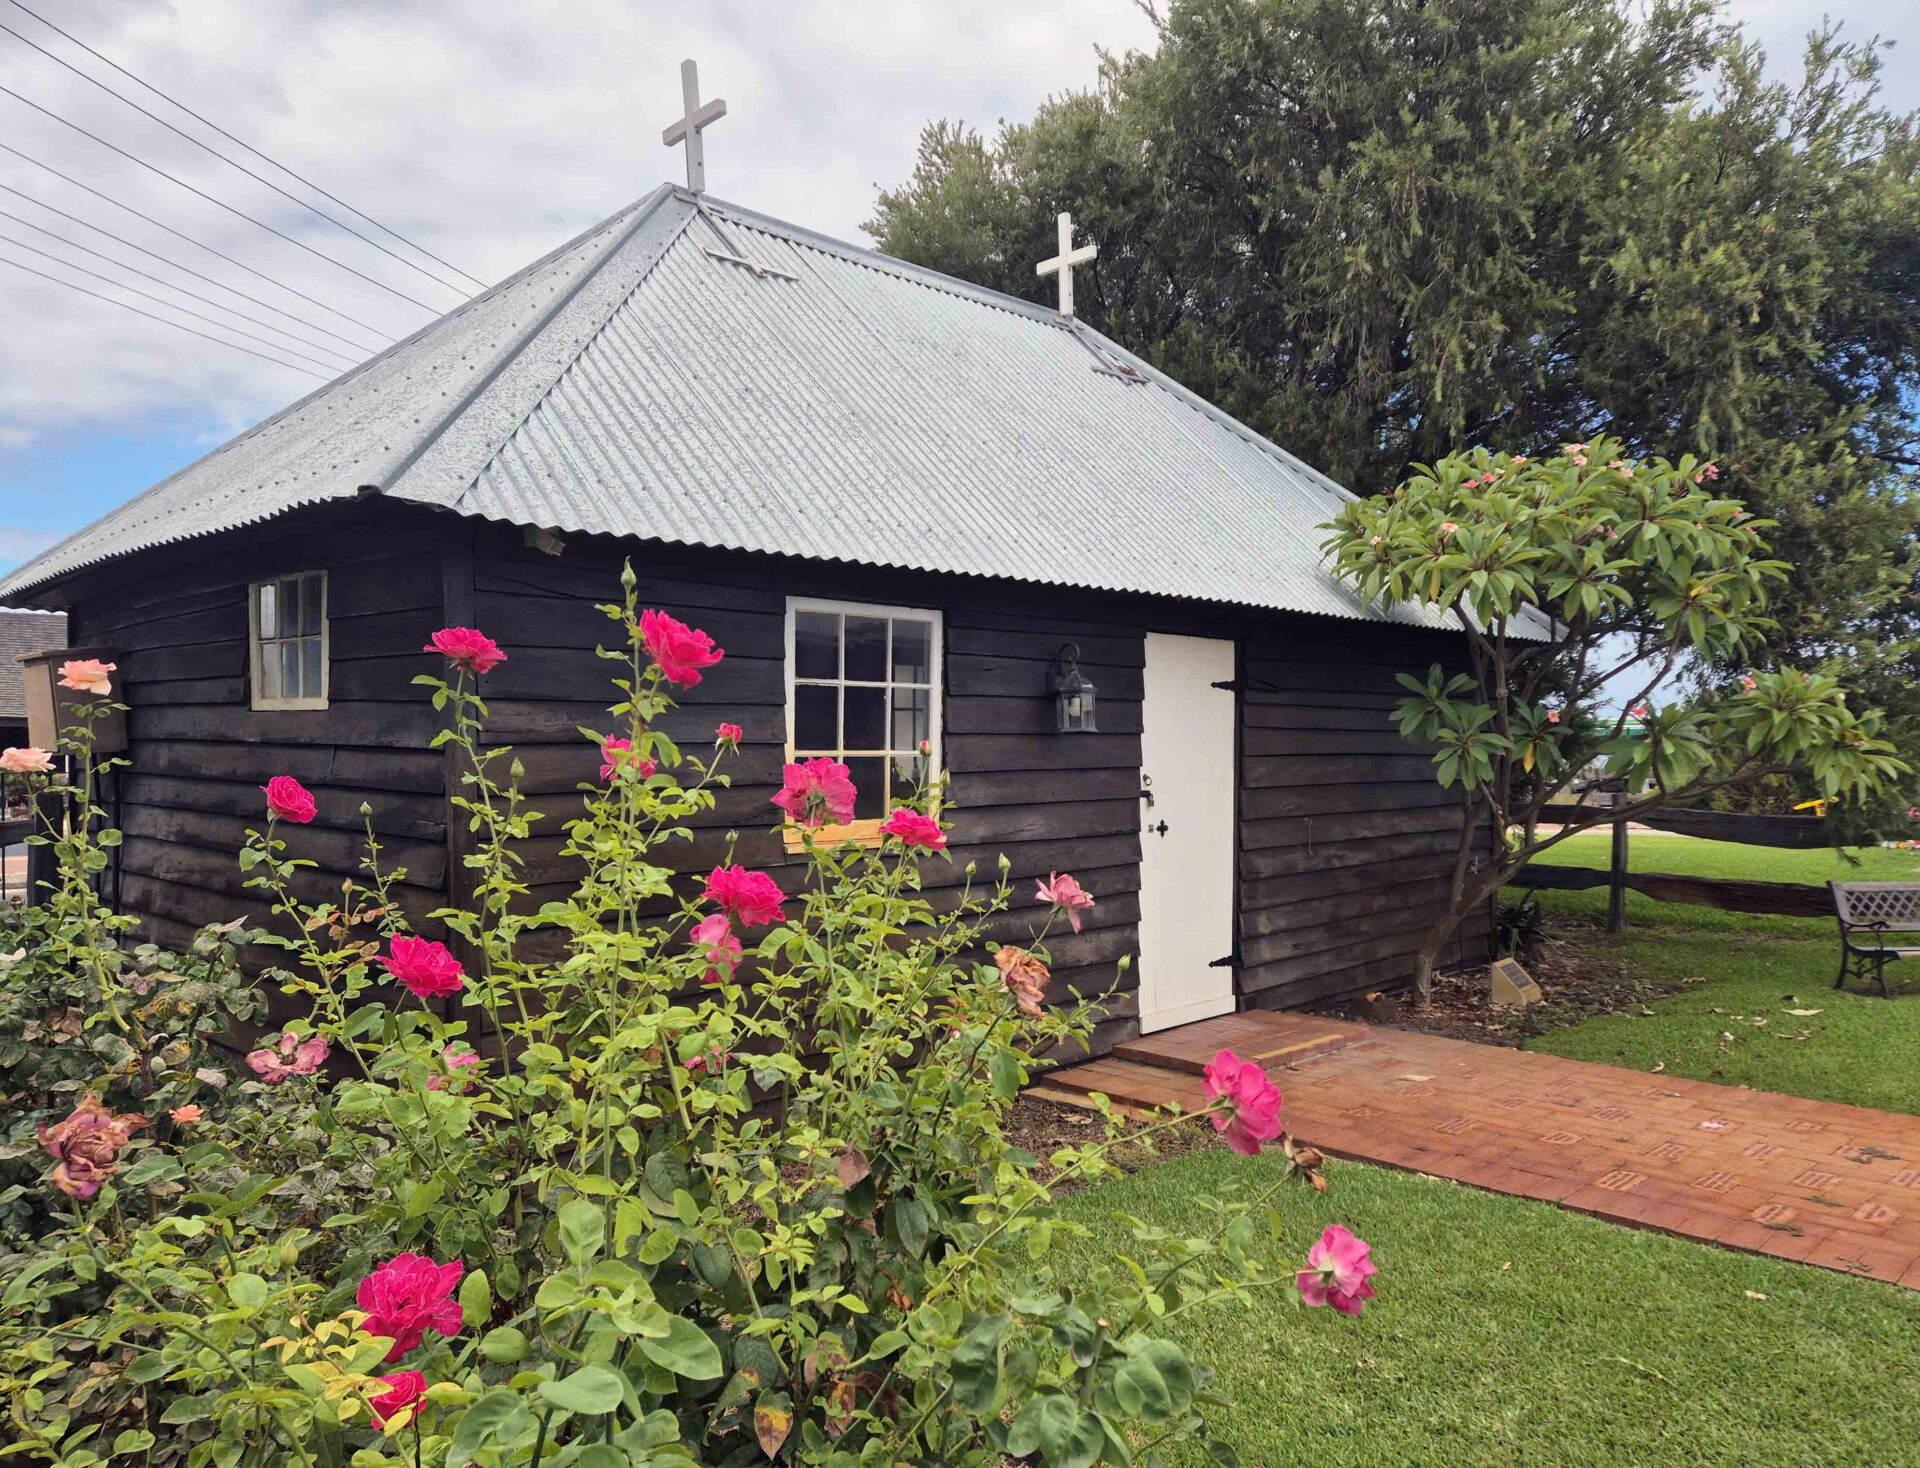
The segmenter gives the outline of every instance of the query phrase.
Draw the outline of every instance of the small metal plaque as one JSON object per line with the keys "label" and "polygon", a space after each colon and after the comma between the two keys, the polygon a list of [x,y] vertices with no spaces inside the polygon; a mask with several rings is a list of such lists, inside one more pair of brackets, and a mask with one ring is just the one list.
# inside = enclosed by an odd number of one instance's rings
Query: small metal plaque
{"label": "small metal plaque", "polygon": [[1494,961],[1490,967],[1491,1003],[1498,1008],[1523,1009],[1539,1001],[1543,996],[1539,987],[1519,962],[1511,958],[1502,958]]}

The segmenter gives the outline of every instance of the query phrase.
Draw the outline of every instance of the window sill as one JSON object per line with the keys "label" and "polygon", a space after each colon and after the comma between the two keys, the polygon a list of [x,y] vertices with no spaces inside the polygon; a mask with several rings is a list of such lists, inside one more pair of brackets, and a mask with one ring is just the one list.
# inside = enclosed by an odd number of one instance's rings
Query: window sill
{"label": "window sill", "polygon": [[[849,843],[860,847],[873,848],[883,845],[885,837],[881,830],[882,821],[878,819],[865,819],[839,825],[825,825],[813,829],[815,846],[832,847]],[[805,846],[804,835],[800,829],[790,826],[783,831],[784,848],[790,855],[803,851]]]}
{"label": "window sill", "polygon": [[269,699],[257,698],[251,701],[250,707],[254,711],[324,711],[330,707],[330,700],[324,697],[308,699]]}

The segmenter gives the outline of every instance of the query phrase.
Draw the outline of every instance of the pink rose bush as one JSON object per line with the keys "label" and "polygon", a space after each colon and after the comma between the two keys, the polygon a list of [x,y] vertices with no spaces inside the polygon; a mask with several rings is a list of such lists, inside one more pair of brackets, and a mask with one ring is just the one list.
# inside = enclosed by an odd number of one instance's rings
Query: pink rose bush
{"label": "pink rose bush", "polygon": [[292,776],[273,776],[263,788],[270,817],[294,824],[309,824],[315,817],[317,810],[314,797]]}
{"label": "pink rose bush", "polygon": [[1095,899],[1070,874],[1050,873],[1047,880],[1037,885],[1036,898],[1067,918],[1074,933],[1082,931],[1082,912],[1095,907]]}
{"label": "pink rose bush", "polygon": [[729,748],[737,748],[744,734],[743,728],[737,724],[723,721],[717,726],[715,739],[717,745]]}
{"label": "pink rose bush", "polygon": [[783,894],[773,878],[766,873],[737,867],[715,867],[709,875],[703,894],[704,900],[717,904],[734,921],[749,926],[777,923],[784,919]]}
{"label": "pink rose bush", "polygon": [[723,650],[714,646],[712,638],[704,632],[690,627],[664,612],[650,609],[642,613],[638,622],[643,646],[668,682],[684,687],[693,687],[701,682],[701,671],[720,662],[724,655]]}
{"label": "pink rose bush", "polygon": [[78,1200],[91,1199],[107,1179],[117,1173],[117,1157],[129,1145],[133,1132],[147,1126],[147,1118],[138,1114],[115,1114],[90,1091],[66,1118],[50,1127],[42,1124],[37,1131],[42,1148],[56,1161],[52,1182],[61,1193]]}
{"label": "pink rose bush", "polygon": [[1329,1306],[1347,1316],[1359,1316],[1365,1301],[1376,1293],[1367,1280],[1378,1271],[1369,1256],[1369,1245],[1342,1226],[1330,1225],[1309,1249],[1306,1267],[1296,1274],[1296,1285],[1307,1306]]}
{"label": "pink rose bush", "polygon": [[639,780],[646,780],[658,772],[657,762],[650,758],[628,759],[634,747],[632,740],[611,737],[601,741],[602,764],[600,768],[600,779],[602,783],[610,783],[622,767],[632,769]]}
{"label": "pink rose bush", "polygon": [[436,653],[444,657],[457,668],[478,675],[489,673],[508,658],[496,642],[476,629],[464,627],[448,627],[434,633],[422,651]]}
{"label": "pink rose bush", "polygon": [[48,751],[29,746],[22,748],[10,747],[0,750],[0,773],[23,775],[50,773],[53,769],[53,757]]}
{"label": "pink rose bush", "polygon": [[481,1057],[470,1050],[462,1050],[450,1044],[442,1048],[442,1063],[446,1073],[430,1075],[425,1082],[429,1090],[444,1090],[455,1093],[467,1091],[473,1082],[471,1074],[481,1063]]}
{"label": "pink rose bush", "polygon": [[380,1376],[380,1380],[388,1390],[370,1398],[368,1404],[374,1424],[384,1428],[397,1419],[402,1426],[416,1411],[426,1391],[426,1381],[423,1374],[413,1369]]}
{"label": "pink rose bush", "polygon": [[1205,1091],[1210,1100],[1226,1102],[1225,1106],[1211,1112],[1209,1119],[1216,1130],[1222,1132],[1229,1147],[1245,1156],[1258,1155],[1262,1144],[1279,1137],[1281,1096],[1259,1064],[1241,1059],[1231,1050],[1222,1050],[1206,1065],[1203,1075]]}
{"label": "pink rose bush", "polygon": [[691,941],[701,952],[707,966],[702,976],[702,983],[720,984],[731,980],[742,958],[744,945],[733,931],[729,920],[725,914],[712,914],[695,923],[690,933]]}
{"label": "pink rose bush", "polygon": [[791,821],[803,827],[816,828],[824,824],[843,825],[854,820],[856,793],[847,765],[826,757],[814,757],[797,764],[789,763],[784,766],[782,790],[772,798],[772,803],[786,812]]}
{"label": "pink rose bush", "polygon": [[362,1327],[369,1335],[387,1337],[393,1342],[384,1359],[393,1363],[421,1344],[428,1331],[447,1337],[458,1335],[462,1325],[462,1311],[453,1294],[465,1271],[460,1261],[439,1264],[425,1256],[405,1252],[383,1263],[361,1280],[355,1293],[356,1306],[368,1316]]}
{"label": "pink rose bush", "polygon": [[290,1030],[280,1034],[272,1044],[261,1047],[247,1054],[245,1063],[264,1084],[279,1085],[292,1078],[310,1076],[317,1073],[328,1057],[330,1047],[325,1038],[318,1036],[302,1037]]}
{"label": "pink rose bush", "polygon": [[946,848],[948,838],[938,822],[922,813],[903,806],[895,808],[881,825],[882,833],[899,838],[907,847],[930,851],[940,851]]}
{"label": "pink rose bush", "polygon": [[117,665],[96,659],[78,659],[64,662],[59,669],[59,682],[62,687],[102,696],[109,695],[112,690],[110,675],[117,670]]}
{"label": "pink rose bush", "polygon": [[461,964],[444,944],[410,935],[398,935],[391,940],[389,954],[378,959],[391,977],[420,999],[444,997],[460,991],[465,980]]}

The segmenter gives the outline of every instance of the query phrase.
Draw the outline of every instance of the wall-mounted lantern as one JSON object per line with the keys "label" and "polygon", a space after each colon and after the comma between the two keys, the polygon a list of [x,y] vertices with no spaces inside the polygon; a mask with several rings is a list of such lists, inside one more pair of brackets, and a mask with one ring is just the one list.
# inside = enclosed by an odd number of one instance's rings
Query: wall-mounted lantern
{"label": "wall-mounted lantern", "polygon": [[1097,732],[1095,709],[1096,690],[1094,684],[1082,674],[1077,664],[1078,645],[1069,643],[1062,646],[1049,675],[1049,687],[1055,697],[1056,713],[1056,733]]}
{"label": "wall-mounted lantern", "polygon": [[[59,683],[59,667],[68,660],[95,659],[114,664],[120,657],[118,650],[108,647],[78,647],[19,656],[28,716],[28,742],[46,750],[58,750],[62,741],[73,736],[83,721],[75,711],[82,705],[117,701],[117,677],[115,695],[99,696],[66,688]],[[93,752],[97,755],[119,754],[127,749],[126,714],[117,707],[113,712],[95,717],[91,722]]]}

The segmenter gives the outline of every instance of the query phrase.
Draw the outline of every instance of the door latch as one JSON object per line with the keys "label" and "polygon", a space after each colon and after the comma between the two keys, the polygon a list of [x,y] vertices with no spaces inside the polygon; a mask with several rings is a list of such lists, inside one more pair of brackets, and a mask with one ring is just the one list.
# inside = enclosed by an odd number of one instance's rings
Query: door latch
{"label": "door latch", "polygon": [[1154,826],[1146,826],[1145,830],[1155,832],[1164,838],[1169,829],[1168,824],[1163,820]]}
{"label": "door latch", "polygon": [[1151,786],[1151,776],[1141,775],[1141,788],[1139,792],[1139,798],[1144,799],[1150,809],[1155,803],[1155,798]]}

